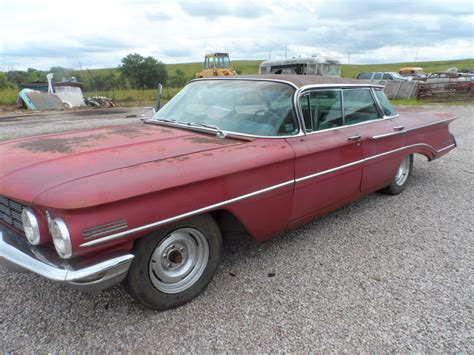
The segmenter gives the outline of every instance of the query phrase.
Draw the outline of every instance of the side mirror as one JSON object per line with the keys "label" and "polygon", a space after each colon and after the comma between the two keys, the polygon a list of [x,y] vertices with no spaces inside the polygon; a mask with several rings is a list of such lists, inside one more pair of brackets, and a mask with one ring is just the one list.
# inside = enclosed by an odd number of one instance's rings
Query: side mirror
{"label": "side mirror", "polygon": [[161,83],[158,84],[157,92],[156,103],[156,107],[154,109],[154,113],[158,112],[161,106],[161,100],[163,89],[163,87]]}

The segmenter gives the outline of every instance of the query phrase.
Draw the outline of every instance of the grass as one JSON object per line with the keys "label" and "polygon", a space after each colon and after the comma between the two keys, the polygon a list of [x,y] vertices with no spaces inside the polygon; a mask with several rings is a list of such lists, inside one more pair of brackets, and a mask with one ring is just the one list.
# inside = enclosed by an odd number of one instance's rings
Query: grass
{"label": "grass", "polygon": [[14,106],[16,103],[16,99],[18,94],[18,90],[16,89],[4,89],[0,91],[0,106]]}
{"label": "grass", "polygon": [[[399,68],[414,66],[424,68],[425,72],[443,71],[451,67],[456,67],[460,70],[470,68],[474,68],[474,59],[466,59],[462,60],[437,61],[421,62],[411,62],[380,64],[354,65],[342,65],[342,76],[352,78],[360,72],[367,71],[398,71]],[[89,92],[84,94],[87,96],[93,96],[97,94],[103,96],[111,97],[119,104],[128,106],[154,103],[156,99],[156,89],[145,90],[118,89],[113,91],[103,92]],[[188,80],[195,78],[195,74],[202,70],[203,66],[201,62],[196,63],[191,63],[169,64],[166,65],[169,75],[174,75],[176,69],[181,69]],[[233,62],[234,67],[242,74],[257,74],[261,60],[242,60]],[[18,90],[14,89],[8,89],[0,91],[0,106],[14,106],[16,101]],[[166,102],[178,92],[180,88],[165,88],[163,94],[163,102]],[[413,105],[428,104],[428,102],[419,102],[414,99],[409,100],[394,100],[394,105]],[[118,74],[118,68],[105,68],[101,69],[90,69],[91,74],[98,73],[105,74],[114,73]]]}

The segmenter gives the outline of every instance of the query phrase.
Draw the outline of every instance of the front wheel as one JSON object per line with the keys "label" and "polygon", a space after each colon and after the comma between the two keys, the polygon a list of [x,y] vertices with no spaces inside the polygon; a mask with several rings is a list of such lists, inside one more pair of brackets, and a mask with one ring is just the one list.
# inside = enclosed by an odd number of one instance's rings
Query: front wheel
{"label": "front wheel", "polygon": [[413,168],[413,155],[412,154],[405,156],[400,165],[395,176],[390,185],[381,190],[383,192],[392,195],[396,195],[401,193],[406,187],[410,179]]}
{"label": "front wheel", "polygon": [[153,233],[137,241],[134,250],[135,256],[125,282],[125,286],[133,298],[141,304],[149,308],[161,311],[179,306],[189,301],[198,295],[211,281],[219,263],[222,251],[222,239],[220,230],[213,218],[207,215],[203,215],[179,222],[162,230]]}

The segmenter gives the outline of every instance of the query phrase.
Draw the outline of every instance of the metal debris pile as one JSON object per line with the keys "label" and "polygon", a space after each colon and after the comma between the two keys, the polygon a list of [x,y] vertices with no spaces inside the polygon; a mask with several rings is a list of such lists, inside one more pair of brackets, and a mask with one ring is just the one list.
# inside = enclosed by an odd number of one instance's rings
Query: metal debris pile
{"label": "metal debris pile", "polygon": [[93,107],[116,107],[116,103],[114,102],[112,98],[110,98],[102,96],[94,96],[92,97],[88,97],[84,99],[85,102],[88,106]]}
{"label": "metal debris pile", "polygon": [[82,91],[83,87],[82,83],[77,82],[74,77],[69,81],[65,81],[53,83],[53,74],[47,74],[48,82],[36,82],[25,84],[21,84],[21,89],[18,95],[16,103],[17,108],[26,108],[32,111],[51,110],[58,110],[85,107],[95,107],[99,108],[116,107],[115,102],[111,98],[100,96],[89,97],[85,98]]}

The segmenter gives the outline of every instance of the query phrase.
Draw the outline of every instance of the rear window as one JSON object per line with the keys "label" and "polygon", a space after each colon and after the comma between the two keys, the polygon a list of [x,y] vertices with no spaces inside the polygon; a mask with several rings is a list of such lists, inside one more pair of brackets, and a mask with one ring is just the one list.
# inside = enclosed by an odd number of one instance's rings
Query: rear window
{"label": "rear window", "polygon": [[359,75],[358,73],[357,79],[371,79],[372,75],[372,73],[360,73]]}

